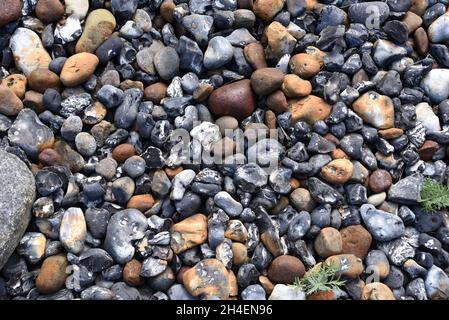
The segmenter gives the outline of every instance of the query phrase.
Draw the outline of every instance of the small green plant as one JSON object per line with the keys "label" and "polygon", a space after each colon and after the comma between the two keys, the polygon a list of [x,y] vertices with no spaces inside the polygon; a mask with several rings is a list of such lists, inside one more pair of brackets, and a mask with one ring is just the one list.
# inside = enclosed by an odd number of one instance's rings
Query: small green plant
{"label": "small green plant", "polygon": [[302,278],[296,278],[295,282],[291,286],[298,290],[302,291],[308,296],[315,293],[337,289],[344,285],[345,281],[340,279],[340,277],[336,275],[339,270],[338,266],[334,264],[327,264],[323,263],[319,269],[308,273]]}
{"label": "small green plant", "polygon": [[421,198],[420,203],[423,209],[428,212],[433,213],[445,208],[449,208],[449,186],[439,183],[435,181],[430,178],[425,178],[422,189],[421,194]]}

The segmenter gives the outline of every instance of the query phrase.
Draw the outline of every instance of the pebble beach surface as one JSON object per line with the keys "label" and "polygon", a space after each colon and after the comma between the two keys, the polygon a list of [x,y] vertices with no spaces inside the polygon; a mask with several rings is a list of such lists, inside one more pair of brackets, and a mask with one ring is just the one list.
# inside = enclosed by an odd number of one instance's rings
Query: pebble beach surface
{"label": "pebble beach surface", "polygon": [[[449,211],[426,212],[419,203],[425,178],[446,184],[449,178],[449,2],[445,0],[324,1],[301,0],[0,0],[0,299],[167,300],[307,300],[449,300]],[[342,286],[311,294],[292,287],[293,283],[326,265],[334,265]]]}

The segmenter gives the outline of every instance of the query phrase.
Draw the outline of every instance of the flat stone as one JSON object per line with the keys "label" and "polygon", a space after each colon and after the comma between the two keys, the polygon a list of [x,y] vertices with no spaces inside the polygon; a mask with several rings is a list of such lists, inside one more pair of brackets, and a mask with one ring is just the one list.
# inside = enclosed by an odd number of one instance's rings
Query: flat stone
{"label": "flat stone", "polygon": [[0,270],[2,268],[18,244],[27,227],[31,217],[31,210],[35,197],[35,183],[33,175],[24,163],[16,156],[1,150],[0,151],[0,185],[3,185],[0,189]]}

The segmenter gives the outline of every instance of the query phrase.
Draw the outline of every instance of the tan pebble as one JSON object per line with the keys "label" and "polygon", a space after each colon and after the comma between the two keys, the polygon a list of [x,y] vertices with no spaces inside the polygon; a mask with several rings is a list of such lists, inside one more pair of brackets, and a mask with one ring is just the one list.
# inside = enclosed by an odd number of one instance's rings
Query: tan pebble
{"label": "tan pebble", "polygon": [[99,60],[97,56],[93,54],[85,52],[83,52],[74,55],[68,58],[63,67],[60,77],[61,81],[65,86],[69,87],[73,87],[83,83],[91,77],[95,71],[99,63]]}
{"label": "tan pebble", "polygon": [[27,80],[25,76],[21,74],[13,74],[8,76],[2,80],[2,86],[8,87],[8,88],[12,90],[19,99],[23,99],[25,95],[27,83]]}
{"label": "tan pebble", "polygon": [[308,79],[316,75],[320,71],[321,67],[319,62],[314,56],[303,53],[301,53],[293,56],[290,61],[290,68],[293,73],[304,79]]}

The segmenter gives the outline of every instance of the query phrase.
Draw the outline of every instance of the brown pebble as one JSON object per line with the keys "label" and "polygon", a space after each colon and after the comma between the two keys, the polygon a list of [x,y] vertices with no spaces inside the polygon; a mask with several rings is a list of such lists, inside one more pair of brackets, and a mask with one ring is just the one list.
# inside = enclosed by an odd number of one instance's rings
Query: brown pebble
{"label": "brown pebble", "polygon": [[265,59],[265,55],[263,47],[260,43],[250,43],[244,47],[244,54],[247,61],[251,66],[255,70],[268,67]]}
{"label": "brown pebble", "polygon": [[293,56],[290,61],[290,68],[293,73],[304,79],[308,79],[316,75],[320,71],[321,67],[319,61],[313,56],[305,53],[301,53]]}
{"label": "brown pebble", "polygon": [[46,110],[45,109],[43,105],[43,94],[40,93],[35,91],[30,90],[25,93],[25,98],[24,96],[23,103],[24,107],[32,109],[36,111],[36,113],[41,113]]}
{"label": "brown pebble", "polygon": [[164,171],[169,179],[173,179],[176,175],[184,170],[182,166],[181,166],[174,168],[170,168],[168,167],[164,169]]}
{"label": "brown pebble", "polygon": [[382,283],[378,282],[374,282],[372,283],[366,284],[362,292],[361,300],[396,300],[393,293],[390,288],[386,285]]}
{"label": "brown pebble", "polygon": [[327,103],[321,98],[313,95],[309,95],[308,97],[298,100],[294,100],[290,101],[292,117],[292,124],[296,124],[297,121],[303,120],[307,122],[312,125],[319,120],[325,120],[330,114],[332,110],[331,106]]}
{"label": "brown pebble", "polygon": [[276,112],[281,113],[288,111],[288,103],[286,98],[284,94],[281,90],[277,90],[268,96],[266,101],[267,107]]}
{"label": "brown pebble", "polygon": [[154,84],[153,84],[145,88],[144,94],[146,99],[156,104],[160,104],[160,101],[166,96],[167,86],[165,83],[159,82]]}
{"label": "brown pebble", "polygon": [[388,140],[389,139],[394,139],[399,137],[403,135],[404,131],[403,129],[397,128],[389,128],[391,129],[379,130],[378,133],[380,137]]}
{"label": "brown pebble", "polygon": [[135,259],[133,259],[128,262],[124,266],[122,275],[123,277],[123,281],[127,284],[131,286],[139,286],[143,284],[144,280],[140,275],[141,270],[142,266],[141,262]]}
{"label": "brown pebble", "polygon": [[328,290],[326,291],[322,291],[316,292],[307,296],[307,300],[317,301],[318,300],[334,300],[335,298],[334,292],[332,290]]}
{"label": "brown pebble", "polygon": [[245,79],[222,86],[212,92],[208,100],[208,105],[209,109],[215,117],[232,116],[240,121],[252,114],[255,108],[255,99],[251,87],[251,82],[249,79]]}
{"label": "brown pebble", "polygon": [[112,152],[112,156],[117,162],[121,163],[125,162],[125,161],[136,153],[134,146],[132,144],[124,143],[125,144],[121,144],[114,148]]}
{"label": "brown pebble", "polygon": [[239,266],[245,263],[248,259],[248,254],[246,245],[242,243],[237,242],[233,242],[232,245],[233,261],[233,265],[238,266]]}
{"label": "brown pebble", "polygon": [[370,175],[369,180],[369,188],[375,193],[380,193],[387,190],[392,184],[392,178],[389,172],[383,169],[380,169],[376,170]]}
{"label": "brown pebble", "polygon": [[421,17],[415,13],[408,11],[404,16],[402,22],[404,22],[407,26],[409,33],[413,33],[416,30],[421,26],[423,21]]}
{"label": "brown pebble", "polygon": [[280,88],[283,82],[284,77],[284,73],[280,69],[276,68],[262,68],[253,72],[251,76],[251,86],[254,92],[258,95],[267,95],[271,93]]}
{"label": "brown pebble", "polygon": [[61,163],[61,158],[57,152],[54,149],[48,148],[42,150],[39,154],[38,158],[41,163],[45,166],[51,166],[56,165]]}
{"label": "brown pebble", "polygon": [[144,86],[143,82],[139,81],[134,81],[132,80],[128,79],[120,83],[120,86],[119,86],[121,90],[125,91],[132,88],[136,88],[142,91],[144,91]]}
{"label": "brown pebble", "polygon": [[2,27],[8,23],[18,19],[21,17],[22,13],[22,1],[20,0],[4,0],[0,1],[0,27]]}
{"label": "brown pebble", "polygon": [[274,112],[270,110],[266,110],[265,115],[265,123],[270,130],[275,129],[276,129],[276,124],[277,120],[276,116]]}
{"label": "brown pebble", "polygon": [[56,255],[46,258],[43,262],[38,275],[35,282],[36,288],[40,293],[45,294],[51,294],[56,292],[65,287],[65,281],[69,274],[67,269],[68,263],[67,259],[65,255]]}
{"label": "brown pebble", "polygon": [[58,91],[60,90],[60,82],[59,78],[56,74],[49,70],[44,68],[38,68],[31,72],[31,73],[28,77],[28,84],[31,89],[38,92],[43,93],[49,88],[54,89]]}
{"label": "brown pebble", "polygon": [[271,294],[273,290],[275,285],[272,283],[268,277],[262,275],[260,276],[259,277],[259,282],[264,289],[267,294],[269,295]]}
{"label": "brown pebble", "polygon": [[310,82],[306,80],[301,79],[301,78],[294,74],[289,74],[284,77],[284,80],[282,86],[282,90],[287,97],[292,98],[297,98],[309,96],[312,91],[312,86]]}
{"label": "brown pebble", "polygon": [[23,108],[23,104],[22,102],[16,95],[12,90],[7,87],[3,86],[0,86],[0,114],[3,114],[7,116],[14,116],[18,114]]}
{"label": "brown pebble", "polygon": [[357,257],[364,259],[369,251],[372,241],[372,236],[363,226],[359,225],[351,225],[340,230],[342,241],[342,253],[347,254],[353,254]]}
{"label": "brown pebble", "polygon": [[27,83],[27,79],[24,75],[20,74],[12,74],[3,79],[1,84],[6,87],[12,90],[19,99],[23,99],[25,95]]}
{"label": "brown pebble", "polygon": [[253,4],[252,8],[255,14],[265,22],[271,21],[273,17],[283,8],[284,4],[284,0],[256,0]]}
{"label": "brown pebble", "polygon": [[214,89],[214,87],[210,84],[201,84],[194,90],[193,95],[193,99],[198,102],[202,102],[206,100],[212,92]]}
{"label": "brown pebble", "polygon": [[163,19],[169,23],[173,23],[174,21],[173,12],[176,6],[173,1],[169,0],[168,1],[164,1],[160,6],[160,13]]}
{"label": "brown pebble", "polygon": [[305,268],[302,262],[297,258],[293,256],[287,255],[281,255],[273,260],[268,270],[268,278],[275,283],[290,284],[294,282],[296,278],[302,278],[305,273]]}
{"label": "brown pebble", "polygon": [[437,152],[439,148],[439,144],[437,142],[430,140],[426,140],[424,143],[417,151],[421,159],[422,160],[428,162],[432,160],[433,155]]}
{"label": "brown pebble", "polygon": [[429,44],[429,40],[426,32],[424,28],[420,27],[415,31],[414,36],[415,44],[417,53],[421,56],[423,57],[427,55],[428,53]]}
{"label": "brown pebble", "polygon": [[338,159],[332,161],[326,165],[321,169],[321,174],[326,181],[335,184],[343,184],[347,182],[351,177],[353,173],[353,164],[349,160],[345,159]]}
{"label": "brown pebble", "polygon": [[338,159],[346,159],[350,160],[350,158],[342,149],[338,148],[337,148],[332,151],[331,152],[331,156],[333,160]]}
{"label": "brown pebble", "polygon": [[64,65],[60,75],[60,79],[63,84],[68,87],[73,87],[83,83],[91,77],[95,71],[99,63],[99,59],[96,55],[86,52],[82,52],[71,56],[67,59]]}
{"label": "brown pebble", "polygon": [[143,213],[152,208],[155,202],[154,197],[150,194],[143,194],[139,195],[135,195],[130,198],[127,204],[127,208],[133,208],[139,210]]}
{"label": "brown pebble", "polygon": [[63,17],[65,10],[64,5],[58,0],[39,0],[35,8],[35,12],[38,19],[45,23],[49,23],[58,21]]}
{"label": "brown pebble", "polygon": [[338,254],[342,252],[342,241],[340,233],[337,229],[330,227],[325,228],[321,229],[319,234],[315,239],[314,246],[316,253],[321,257],[326,258],[330,256]]}

